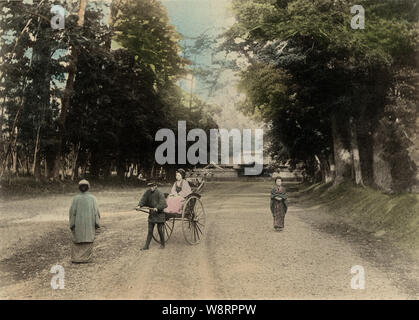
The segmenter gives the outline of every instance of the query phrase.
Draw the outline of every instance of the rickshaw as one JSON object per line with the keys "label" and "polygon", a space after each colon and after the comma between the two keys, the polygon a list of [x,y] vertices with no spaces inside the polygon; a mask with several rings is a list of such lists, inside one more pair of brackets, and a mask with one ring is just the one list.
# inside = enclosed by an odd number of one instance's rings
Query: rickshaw
{"label": "rickshaw", "polygon": [[[192,193],[188,195],[183,203],[182,208],[180,213],[166,213],[166,219],[163,230],[165,235],[165,242],[168,242],[174,229],[175,222],[180,220],[182,227],[182,231],[186,242],[191,245],[199,244],[202,239],[204,234],[206,215],[202,202],[200,193],[205,185],[205,180],[189,181],[191,185]],[[156,242],[160,243],[158,232],[157,228],[154,228],[153,234],[153,238]],[[149,208],[144,207],[137,210],[147,213],[149,213]],[[165,193],[166,198],[169,193]]]}

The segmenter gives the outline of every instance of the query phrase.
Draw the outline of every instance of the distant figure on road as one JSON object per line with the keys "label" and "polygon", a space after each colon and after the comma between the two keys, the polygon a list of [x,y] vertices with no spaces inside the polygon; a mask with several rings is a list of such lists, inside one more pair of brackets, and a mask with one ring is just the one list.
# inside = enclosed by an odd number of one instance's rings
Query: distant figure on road
{"label": "distant figure on road", "polygon": [[168,206],[166,210],[167,213],[181,213],[182,206],[185,199],[188,195],[192,193],[191,187],[188,182],[185,178],[186,172],[182,169],[178,169],[176,172],[176,181],[173,185],[170,194],[167,199]]}
{"label": "distant figure on road", "polygon": [[147,185],[149,188],[143,195],[137,207],[136,208],[137,210],[144,206],[146,206],[150,208],[148,220],[148,233],[145,245],[141,250],[148,250],[152,237],[155,224],[157,224],[158,231],[160,239],[161,246],[160,247],[161,249],[165,248],[165,242],[163,228],[166,218],[165,212],[163,211],[167,206],[166,200],[164,195],[161,191],[157,189],[157,183],[148,183]]}
{"label": "distant figure on road", "polygon": [[79,187],[80,193],[73,198],[69,212],[69,219],[70,229],[72,233],[72,238],[73,242],[71,254],[71,259],[73,263],[85,263],[91,261],[93,249],[93,244],[95,237],[95,232],[96,228],[100,228],[100,213],[98,207],[96,198],[88,192],[90,186],[88,181],[83,179],[79,183]]}
{"label": "distant figure on road", "polygon": [[271,192],[270,203],[270,207],[273,217],[273,223],[275,231],[282,231],[284,228],[284,221],[285,215],[287,211],[287,198],[286,189],[282,185],[282,181],[281,177],[275,177],[275,184]]}

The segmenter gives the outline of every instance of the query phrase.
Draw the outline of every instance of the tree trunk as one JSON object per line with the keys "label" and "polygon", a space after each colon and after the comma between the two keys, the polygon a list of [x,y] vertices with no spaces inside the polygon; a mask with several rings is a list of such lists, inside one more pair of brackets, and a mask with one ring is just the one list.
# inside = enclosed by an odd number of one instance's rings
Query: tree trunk
{"label": "tree trunk", "polygon": [[12,165],[11,172],[12,174],[16,174],[16,176],[18,172],[17,171],[17,159],[18,155],[17,154],[17,150],[16,146],[15,146],[12,151]]}
{"label": "tree trunk", "polygon": [[[98,178],[100,174],[100,165],[98,157],[96,154],[97,153],[93,150],[92,150],[90,158],[89,173],[90,176],[96,177]],[[86,172],[87,166],[87,162],[86,165],[85,170]]]}
{"label": "tree trunk", "polygon": [[343,139],[341,134],[338,129],[338,124],[337,120],[336,115],[332,115],[332,126],[333,148],[334,153],[335,173],[335,177],[333,185],[336,186],[343,182],[345,179],[351,175],[351,155],[349,151],[345,147]]}
{"label": "tree trunk", "polygon": [[47,152],[45,159],[45,177],[50,180],[53,179],[54,168],[55,164],[55,155],[50,151],[51,152]]}
{"label": "tree trunk", "polygon": [[356,129],[357,139],[359,150],[360,161],[362,176],[362,180],[365,185],[374,185],[373,174],[373,164],[374,160],[373,151],[373,145],[374,143],[372,134],[376,129],[372,128],[371,119],[364,116],[361,116],[356,123]]}
{"label": "tree trunk", "polygon": [[31,171],[37,181],[40,179],[40,147],[41,139],[40,135],[42,128],[42,124],[46,121],[45,116],[46,110],[50,110],[51,106],[51,93],[50,89],[51,71],[51,59],[50,59],[52,52],[51,44],[49,40],[50,35],[47,34],[41,30],[41,22],[39,22],[36,40],[33,50],[31,63],[36,71],[36,75],[33,79],[33,83],[29,88],[29,94],[33,95],[34,101],[29,102],[36,107],[35,111],[38,124],[36,128],[35,145],[33,156],[33,162]]}
{"label": "tree trunk", "polygon": [[41,177],[40,166],[40,157],[38,156],[34,161],[33,170],[33,174],[36,181],[39,181]]}
{"label": "tree trunk", "polygon": [[150,179],[153,179],[154,177],[154,172],[156,167],[156,163],[154,162],[152,167],[151,168]]}
{"label": "tree trunk", "polygon": [[362,176],[360,158],[358,145],[357,134],[357,129],[355,121],[352,117],[350,120],[351,140],[351,151],[355,182],[358,185],[364,186]]}
{"label": "tree trunk", "polygon": [[35,176],[36,168],[38,165],[39,167],[38,154],[39,145],[40,135],[40,128],[41,126],[39,125],[37,130],[37,134],[36,136],[34,152],[33,159],[32,173],[35,177],[37,181],[40,178]]}
{"label": "tree trunk", "polygon": [[[16,168],[14,164],[15,155],[18,136],[18,130],[17,125],[20,114],[23,108],[24,103],[24,99],[23,95],[20,99],[19,107],[14,118],[12,126],[10,133],[9,142],[7,147],[3,166],[4,166],[4,168],[8,167],[9,157],[9,155],[11,155],[13,164],[12,169],[12,174],[15,167]],[[26,80],[25,78],[25,82],[26,84]],[[25,89],[23,89],[24,93]]]}
{"label": "tree trunk", "polygon": [[124,179],[125,177],[126,170],[126,166],[124,162],[119,160],[118,159],[117,168],[117,175],[120,179]]}
{"label": "tree trunk", "polygon": [[129,169],[129,173],[128,174],[130,179],[134,174],[134,170],[135,168],[133,164],[131,164]]}
{"label": "tree trunk", "polygon": [[21,172],[23,176],[24,174],[24,167],[21,160],[21,157],[17,156],[17,160],[19,165],[17,168],[17,172],[19,175],[19,167],[21,168]]}
{"label": "tree trunk", "polygon": [[79,177],[80,164],[79,160],[77,160],[72,175],[72,179],[73,181],[78,179]]}
{"label": "tree trunk", "polygon": [[108,51],[112,50],[111,49],[113,32],[112,33],[113,28],[116,18],[116,16],[118,12],[118,7],[121,1],[122,0],[112,0],[110,6],[110,11],[108,19],[108,24],[111,31],[108,38],[106,39],[105,46]]}
{"label": "tree trunk", "polygon": [[[0,129],[1,131],[3,130],[4,116],[4,104],[7,98],[3,97],[3,101],[1,104],[0,123]],[[4,147],[4,143],[3,134],[1,133],[0,136],[0,149],[1,147],[0,154],[0,160],[2,164],[3,157],[5,153]],[[3,173],[4,168],[1,168],[1,169]],[[2,176],[1,174],[0,176]]]}
{"label": "tree trunk", "polygon": [[328,161],[330,165],[330,169],[331,181],[334,181],[336,176],[336,172],[334,158],[333,154],[330,154],[328,160]]}
{"label": "tree trunk", "polygon": [[15,129],[16,133],[13,140],[12,148],[11,153],[12,151],[12,167],[11,171],[12,173],[17,175],[18,173],[18,167],[17,169],[18,161],[18,156],[17,143],[19,131],[18,132],[17,126]]}
{"label": "tree trunk", "polygon": [[104,179],[109,178],[107,177],[111,176],[112,168],[111,162],[109,162],[107,161],[103,166],[102,168],[103,174]]}
{"label": "tree trunk", "polygon": [[74,179],[78,176],[78,172],[75,171],[78,171],[78,157],[80,149],[80,141],[74,148],[74,154],[72,164],[71,178],[74,182]]}
{"label": "tree trunk", "polygon": [[[8,165],[9,155],[13,155],[12,156],[14,162],[15,156],[11,153],[16,149],[17,133],[16,134],[16,139],[13,138],[18,119],[23,108],[24,104],[24,95],[22,95],[20,100],[19,107],[16,113],[13,123],[12,127],[9,141],[8,145],[5,150],[5,154],[4,159],[2,170],[2,176]],[[9,60],[20,58],[15,56],[15,55],[18,44],[23,35],[28,31],[29,25],[33,22],[33,17],[29,18],[24,27],[19,34],[14,39],[15,43],[9,55]],[[23,94],[27,85],[27,78],[25,75],[23,82]],[[2,72],[4,73],[0,73],[0,82],[2,82],[6,74],[7,73]],[[35,10],[41,6],[45,2],[42,0],[37,4],[37,8]],[[32,66],[33,59],[31,57],[30,66]],[[3,118],[3,107],[2,109],[2,120]],[[0,129],[2,129],[2,126],[0,126]]]}
{"label": "tree trunk", "polygon": [[[75,47],[71,47],[71,54],[68,69],[68,76],[62,98],[61,103],[61,110],[59,120],[59,137],[58,144],[56,150],[56,155],[54,169],[54,177],[56,180],[59,176],[59,171],[62,169],[63,173],[62,180],[64,177],[64,170],[62,160],[62,155],[63,147],[65,136],[66,128],[65,124],[68,112],[70,108],[70,100],[73,93],[74,82],[77,69],[77,64],[79,52],[79,48]],[[82,27],[84,23],[84,19],[87,2],[87,0],[79,0],[78,22],[77,23],[79,27]]]}
{"label": "tree trunk", "polygon": [[391,167],[385,155],[385,128],[384,124],[380,124],[377,129],[373,136],[373,182],[376,187],[385,192],[392,192],[393,179],[391,173]]}
{"label": "tree trunk", "polygon": [[25,159],[26,175],[28,176],[32,174],[32,170],[28,167],[30,167],[30,156],[27,154],[25,158]]}
{"label": "tree trunk", "polygon": [[328,160],[328,159],[323,156],[319,156],[318,159],[320,167],[322,178],[322,183],[328,183],[332,181],[333,179],[332,173],[331,170],[331,165]]}

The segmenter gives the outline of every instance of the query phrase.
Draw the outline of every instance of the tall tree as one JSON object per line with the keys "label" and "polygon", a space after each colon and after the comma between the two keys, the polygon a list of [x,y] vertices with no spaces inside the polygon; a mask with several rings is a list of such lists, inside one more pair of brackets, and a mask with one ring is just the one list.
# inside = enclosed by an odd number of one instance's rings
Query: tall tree
{"label": "tall tree", "polygon": [[[386,2],[382,3],[366,0],[362,2],[321,0],[308,1],[298,0],[283,1],[251,0],[247,1],[234,1],[237,23],[225,33],[226,40],[222,46],[224,50],[237,52],[247,59],[251,65],[268,64],[267,72],[287,74],[290,78],[277,80],[286,86],[286,90],[279,90],[282,85],[267,81],[273,85],[266,87],[261,80],[253,87],[245,89],[254,105],[268,110],[266,120],[273,120],[273,126],[276,133],[295,132],[291,136],[280,138],[281,145],[286,145],[292,159],[309,161],[313,157],[322,154],[327,161],[332,151],[336,171],[335,184],[352,176],[357,183],[371,182],[372,176],[371,135],[385,106],[389,91],[393,84],[393,69],[403,65],[412,65],[415,52],[417,35],[414,31],[418,8],[414,1]],[[350,7],[355,4],[363,4],[367,16],[365,30],[352,30]],[[327,145],[316,144],[314,150],[310,150],[310,137],[320,136]],[[264,88],[265,101],[260,105],[254,95],[258,88]],[[287,115],[297,113],[300,119],[287,127]],[[301,135],[301,123],[305,125],[304,143],[295,145]],[[259,70],[248,69],[258,79]],[[243,82],[253,77],[244,73]],[[299,150],[308,152],[301,157],[297,156]],[[279,92],[281,97],[280,101],[272,100]]]}
{"label": "tall tree", "polygon": [[[70,49],[70,58],[68,66],[68,73],[65,88],[62,96],[61,103],[61,109],[59,119],[59,127],[60,139],[59,137],[56,153],[56,157],[54,167],[54,178],[58,178],[59,174],[59,170],[62,169],[62,179],[64,179],[63,158],[63,144],[65,143],[66,127],[66,120],[70,107],[70,100],[73,93],[74,83],[75,78],[77,70],[77,62],[79,54],[80,47],[78,43],[72,43]],[[77,25],[78,29],[82,28],[84,24],[84,20],[87,3],[87,0],[79,0]]]}

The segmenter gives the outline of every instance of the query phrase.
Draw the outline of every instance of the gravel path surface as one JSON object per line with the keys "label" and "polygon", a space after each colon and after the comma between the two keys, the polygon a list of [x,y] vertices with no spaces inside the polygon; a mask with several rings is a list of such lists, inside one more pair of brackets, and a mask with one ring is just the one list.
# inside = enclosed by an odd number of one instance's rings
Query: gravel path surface
{"label": "gravel path surface", "polygon": [[[202,199],[207,214],[206,233],[204,240],[199,245],[191,246],[186,243],[183,237],[180,223],[176,224],[171,239],[164,250],[160,250],[157,243],[152,243],[149,251],[139,251],[146,237],[147,215],[131,210],[137,203],[143,189],[96,193],[102,213],[102,227],[95,243],[95,262],[84,265],[72,265],[69,259],[70,247],[70,237],[67,214],[72,195],[51,196],[17,201],[4,201],[0,208],[0,298],[5,299],[228,299],[419,299],[419,268],[403,256],[398,257],[397,265],[383,263],[393,258],[385,256],[374,243],[346,239],[345,231],[335,228],[333,233],[324,226],[334,226],[336,222],[316,207],[299,201],[297,193],[290,193],[290,207],[285,219],[285,230],[280,233],[273,231],[269,203],[270,182],[229,182],[208,184]],[[52,276],[49,269],[55,264],[63,265],[65,272],[65,290],[52,290],[50,284]],[[365,271],[365,290],[355,290],[351,288],[351,267],[361,265]],[[367,249],[369,253],[377,251],[377,254],[364,254]]]}

